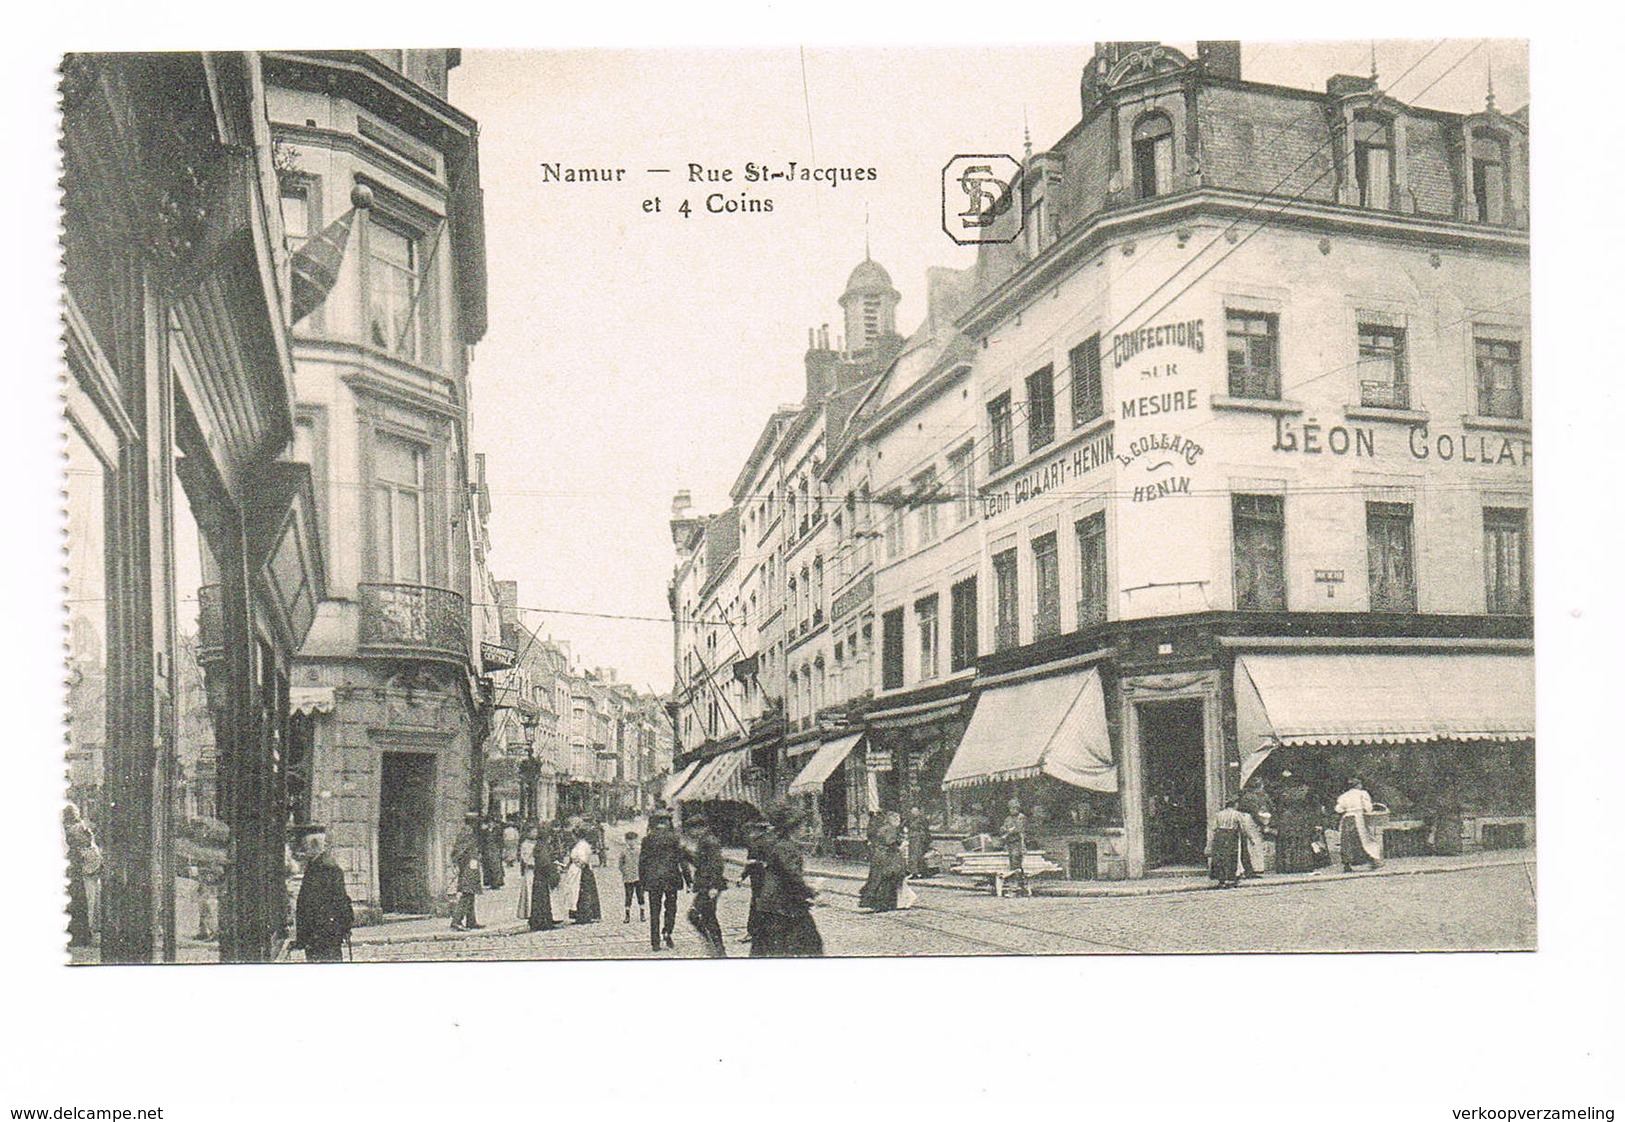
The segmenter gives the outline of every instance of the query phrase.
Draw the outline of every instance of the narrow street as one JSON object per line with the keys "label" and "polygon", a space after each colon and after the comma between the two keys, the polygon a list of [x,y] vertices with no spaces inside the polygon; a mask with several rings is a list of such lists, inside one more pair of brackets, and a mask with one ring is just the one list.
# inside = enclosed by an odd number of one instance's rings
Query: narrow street
{"label": "narrow street", "polygon": [[[1195,891],[1111,898],[1043,897],[1001,899],[953,888],[921,886],[919,905],[908,911],[874,915],[857,912],[855,882],[829,879],[815,913],[829,956],[1378,951],[1391,950],[1528,950],[1536,946],[1534,862],[1438,872],[1250,885],[1229,891]],[[622,889],[613,854],[597,872],[605,920],[580,928],[565,925],[553,932],[491,933],[490,928],[513,923],[515,893],[511,887],[480,897],[481,920],[489,929],[470,937],[382,943],[388,928],[358,933],[355,961],[421,961],[702,957],[699,940],[683,918],[690,897],[681,898],[675,952],[650,953],[646,924],[622,922]],[[730,955],[747,956],[750,948],[743,941],[749,890],[734,888],[724,894],[719,911]]]}

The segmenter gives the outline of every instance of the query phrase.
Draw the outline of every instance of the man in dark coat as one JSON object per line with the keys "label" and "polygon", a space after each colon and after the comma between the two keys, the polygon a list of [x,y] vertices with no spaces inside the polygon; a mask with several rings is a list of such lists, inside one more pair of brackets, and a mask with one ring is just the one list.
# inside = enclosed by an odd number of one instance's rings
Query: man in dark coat
{"label": "man in dark coat", "polygon": [[821,957],[824,953],[823,942],[809,910],[816,891],[804,880],[802,856],[798,840],[803,824],[802,812],[792,804],[780,804],[769,813],[773,836],[767,847],[765,862],[766,870],[759,907],[762,933],[752,944],[752,957]]}
{"label": "man in dark coat", "polygon": [[652,817],[649,833],[644,839],[639,862],[639,874],[649,898],[650,943],[653,950],[674,947],[672,936],[675,925],[678,892],[692,883],[689,864],[669,813],[659,812]]}
{"label": "man in dark coat", "polygon": [[718,900],[726,885],[722,851],[719,840],[712,834],[704,817],[697,815],[688,821],[695,856],[692,885],[695,895],[689,915],[691,922],[701,937],[708,955],[712,957],[727,957],[717,914]]}
{"label": "man in dark coat", "polygon": [[931,848],[933,841],[929,820],[920,806],[914,805],[910,809],[906,818],[907,843],[909,868],[907,875],[911,877],[925,877],[930,875],[931,871],[927,866],[927,855]]}
{"label": "man in dark coat", "polygon": [[347,894],[344,875],[326,850],[325,835],[319,832],[307,835],[304,842],[305,868],[295,910],[296,937],[292,947],[304,950],[306,962],[342,962],[342,948],[354,924],[353,905]]}
{"label": "man in dark coat", "polygon": [[453,845],[451,860],[458,895],[450,926],[455,930],[469,930],[481,928],[475,917],[475,898],[482,890],[482,870],[481,849],[477,829],[481,820],[476,812],[470,812],[465,815],[464,823]]}
{"label": "man in dark coat", "polygon": [[765,820],[755,820],[746,827],[746,860],[740,883],[748,882],[752,890],[746,927],[747,933],[745,942],[751,942],[761,935],[761,915],[759,906],[766,874],[765,860],[772,837],[770,825]]}

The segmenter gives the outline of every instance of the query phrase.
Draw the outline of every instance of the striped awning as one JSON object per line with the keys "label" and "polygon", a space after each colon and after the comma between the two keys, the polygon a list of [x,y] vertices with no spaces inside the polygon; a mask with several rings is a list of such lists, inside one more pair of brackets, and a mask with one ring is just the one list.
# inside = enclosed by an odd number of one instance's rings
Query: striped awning
{"label": "striped awning", "polygon": [[1535,729],[1534,661],[1527,653],[1309,653],[1251,654],[1237,656],[1234,674],[1239,748],[1244,781],[1275,747],[1410,744],[1438,741],[1508,741],[1533,739]]}
{"label": "striped awning", "polygon": [[742,775],[746,749],[735,749],[723,753],[704,763],[689,781],[675,796],[678,802],[711,800],[749,801]]}
{"label": "striped awning", "polygon": [[790,796],[816,795],[821,792],[825,783],[863,738],[863,733],[855,733],[822,743],[810,761],[789,785],[787,791]]}
{"label": "striped awning", "polygon": [[983,691],[957,751],[944,776],[943,787],[961,787],[1046,774],[1076,787],[1109,793],[1118,790],[1117,772],[1106,722],[1102,688],[1095,668],[1022,682]]}
{"label": "striped awning", "polygon": [[668,777],[662,788],[661,801],[669,806],[673,804],[675,798],[685,785],[702,765],[703,761],[693,761],[680,770]]}

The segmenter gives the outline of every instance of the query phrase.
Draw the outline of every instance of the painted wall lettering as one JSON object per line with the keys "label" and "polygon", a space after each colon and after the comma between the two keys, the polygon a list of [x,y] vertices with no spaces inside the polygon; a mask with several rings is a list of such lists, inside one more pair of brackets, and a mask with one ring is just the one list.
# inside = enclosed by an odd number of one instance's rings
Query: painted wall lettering
{"label": "painted wall lettering", "polygon": [[1124,399],[1121,403],[1122,419],[1144,418],[1164,414],[1196,409],[1198,405],[1196,389],[1188,389]]}
{"label": "painted wall lettering", "polygon": [[[1204,452],[1204,447],[1178,433],[1163,432],[1145,435],[1130,442],[1116,460],[1125,468],[1138,463],[1148,473],[1157,473],[1183,465],[1194,468]],[[1191,478],[1186,475],[1166,475],[1161,478],[1133,486],[1130,495],[1132,502],[1144,502],[1191,493]]]}
{"label": "painted wall lettering", "polygon": [[1427,424],[1418,424],[1411,427],[1409,435],[1409,449],[1414,459],[1473,464],[1527,466],[1532,460],[1531,441],[1526,437],[1507,437],[1494,434],[1464,432],[1431,434]]}
{"label": "painted wall lettering", "polygon": [[1200,354],[1204,348],[1203,319],[1144,327],[1130,332],[1114,335],[1112,342],[1112,357],[1114,365],[1120,367],[1136,355],[1144,351],[1164,346],[1178,346],[1187,347]]}
{"label": "painted wall lettering", "polygon": [[1077,447],[1056,457],[1010,481],[1005,487],[984,494],[980,497],[981,517],[993,517],[1043,494],[1072,480],[1079,479],[1113,460],[1113,434],[1108,431],[1100,433]]}
{"label": "painted wall lettering", "polygon": [[1297,427],[1289,418],[1277,416],[1275,420],[1275,440],[1272,447],[1273,451],[1298,452],[1309,455],[1329,454],[1341,456],[1352,454],[1358,457],[1374,457],[1376,453],[1375,428],[1368,426],[1322,426],[1316,418],[1309,418]]}

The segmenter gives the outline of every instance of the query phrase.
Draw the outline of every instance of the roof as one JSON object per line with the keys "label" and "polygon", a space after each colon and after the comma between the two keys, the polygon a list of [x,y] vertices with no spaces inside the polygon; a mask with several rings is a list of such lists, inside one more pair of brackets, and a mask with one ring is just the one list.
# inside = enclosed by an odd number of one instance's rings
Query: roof
{"label": "roof", "polygon": [[886,294],[893,291],[892,281],[887,271],[878,263],[866,257],[864,261],[859,263],[849,276],[845,290],[846,294]]}

